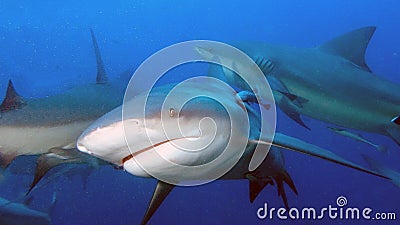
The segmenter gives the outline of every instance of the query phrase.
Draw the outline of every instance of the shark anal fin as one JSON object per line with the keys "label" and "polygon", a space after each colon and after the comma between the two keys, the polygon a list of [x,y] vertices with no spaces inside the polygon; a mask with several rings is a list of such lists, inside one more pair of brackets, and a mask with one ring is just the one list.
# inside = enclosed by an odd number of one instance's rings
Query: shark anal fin
{"label": "shark anal fin", "polygon": [[176,185],[169,184],[162,181],[158,181],[157,185],[153,193],[153,195],[145,214],[141,223],[141,225],[145,225],[150,219],[151,218],[162,203],[175,186]]}
{"label": "shark anal fin", "polygon": [[5,112],[13,110],[22,108],[26,104],[23,98],[17,93],[11,80],[9,80],[5,98],[0,106],[0,108],[1,112]]}
{"label": "shark anal fin", "polygon": [[101,55],[97,40],[96,39],[95,35],[92,29],[90,29],[91,34],[92,42],[94,48],[96,59],[97,66],[97,70],[96,83],[99,84],[107,83],[108,79],[105,69],[103,61]]}
{"label": "shark anal fin", "polygon": [[262,190],[269,184],[272,185],[274,185],[274,183],[272,179],[268,177],[266,178],[261,178],[263,179],[258,178],[250,173],[246,174],[246,178],[249,180],[249,199],[252,204]]}
{"label": "shark anal fin", "polygon": [[354,30],[333,39],[318,47],[320,50],[345,58],[361,68],[367,71],[371,72],[371,71],[365,62],[365,52],[370,40],[374,33],[377,27],[369,26],[370,27],[365,27]]}

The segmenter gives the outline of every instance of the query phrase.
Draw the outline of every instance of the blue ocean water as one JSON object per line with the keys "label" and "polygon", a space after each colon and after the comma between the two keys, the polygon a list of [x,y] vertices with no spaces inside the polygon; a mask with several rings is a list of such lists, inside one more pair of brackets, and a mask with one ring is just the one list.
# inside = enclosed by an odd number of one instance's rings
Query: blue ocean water
{"label": "blue ocean water", "polygon": [[[90,37],[89,27],[95,31],[109,77],[115,77],[128,69],[135,68],[154,52],[177,42],[198,39],[214,40],[228,42],[245,40],[278,43],[303,47],[316,46],[347,31],[369,25],[378,26],[367,51],[366,61],[374,73],[400,84],[400,2],[395,0],[379,1],[368,0],[302,1],[127,1],[17,1],[1,0],[0,8],[0,90],[6,90],[8,79],[12,78],[20,94],[26,97],[41,97],[56,94],[83,83],[93,82],[97,70]],[[63,177],[34,192],[35,199],[34,206],[43,210],[47,208],[53,192],[57,192],[58,201],[51,222],[56,225],[73,224],[110,224],[114,225],[139,224],[146,208],[155,184],[155,180],[140,178],[107,166],[90,173],[86,186],[77,175],[70,179]],[[362,224],[370,222],[385,224],[398,224],[398,219],[393,221],[337,220],[326,219],[322,221],[300,220],[259,220],[256,211],[267,202],[269,206],[280,207],[284,204],[277,194],[276,187],[267,186],[252,205],[248,199],[248,181],[216,181],[206,185],[187,188],[175,188],[151,220],[150,224]],[[325,161],[285,150],[286,166],[299,191],[298,197],[287,188],[287,192],[290,206],[319,208],[336,204],[337,196],[346,196],[350,207],[369,207],[382,212],[396,212],[400,218],[400,189],[388,181]],[[362,134],[377,143],[383,143],[389,147],[388,156],[381,155],[369,146],[334,134],[326,129],[326,124],[309,118],[303,119],[313,130],[307,131],[279,112],[277,130],[331,150],[352,161],[366,166],[360,155],[365,153],[373,156],[396,170],[400,171],[398,163],[400,156],[399,147],[388,138],[373,134]],[[16,175],[1,184],[0,195],[15,200],[30,182],[29,176]],[[177,74],[183,76],[206,73],[198,68]],[[20,161],[18,166],[29,166]]]}

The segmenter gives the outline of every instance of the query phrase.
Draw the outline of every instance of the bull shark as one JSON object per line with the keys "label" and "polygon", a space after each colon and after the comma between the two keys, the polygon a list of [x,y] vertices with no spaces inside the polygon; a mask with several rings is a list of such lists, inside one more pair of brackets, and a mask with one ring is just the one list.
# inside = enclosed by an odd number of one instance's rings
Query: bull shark
{"label": "bull shark", "polygon": [[[282,111],[302,126],[308,128],[299,116],[303,115],[346,128],[381,134],[389,137],[400,145],[400,85],[392,82],[371,72],[365,61],[365,54],[368,44],[376,29],[371,26],[354,30],[333,39],[319,46],[311,48],[303,48],[254,42],[232,44],[247,54],[255,61],[266,76],[274,92],[277,104]],[[196,49],[203,57],[208,59],[217,57],[223,65],[232,65],[240,71],[245,71],[241,62],[219,49],[203,44]],[[242,90],[250,90],[247,84],[236,74],[229,69],[223,68],[223,73],[218,72],[215,66],[210,69],[210,75],[225,80]]]}
{"label": "bull shark", "polygon": [[[158,179],[153,172],[155,171],[163,175],[167,174],[171,178],[177,177],[191,179],[180,175],[185,172],[180,166],[173,167],[161,160],[157,160],[157,154],[161,154],[166,158],[190,165],[196,165],[212,160],[214,156],[202,151],[191,154],[187,151],[183,151],[176,145],[172,143],[176,140],[196,138],[206,144],[207,149],[219,153],[219,148],[223,147],[228,139],[246,139],[247,145],[239,160],[228,173],[224,175],[219,179],[246,179],[250,181],[249,196],[251,203],[265,186],[276,183],[278,188],[278,193],[282,198],[286,207],[288,207],[287,199],[284,189],[284,183],[288,184],[293,191],[298,193],[294,183],[285,169],[283,155],[277,147],[287,149],[317,157],[345,166],[364,172],[388,179],[393,179],[355,164],[342,158],[334,153],[303,141],[277,132],[272,143],[268,139],[264,140],[261,130],[261,118],[258,110],[251,106],[252,102],[248,100],[248,92],[244,95],[234,93],[222,93],[216,88],[214,93],[221,93],[222,98],[230,104],[236,110],[244,110],[248,116],[250,129],[245,138],[242,133],[234,134],[229,134],[230,129],[222,129],[215,133],[214,141],[210,145],[207,139],[201,139],[202,135],[208,136],[207,132],[199,132],[198,125],[202,118],[207,117],[214,118],[221,125],[231,122],[229,117],[221,113],[221,106],[213,99],[202,97],[171,114],[171,109],[168,105],[163,108],[164,99],[171,89],[170,85],[155,88],[150,93],[149,97],[145,94],[141,94],[126,102],[121,106],[106,114],[86,129],[78,139],[77,146],[80,151],[93,155],[123,168],[133,175]],[[146,224],[171,191],[176,186],[163,180],[159,180],[141,224]],[[250,171],[248,166],[256,146],[267,147],[271,144],[274,145],[268,155],[255,170]],[[181,96],[190,91],[194,97],[210,90],[206,85],[194,83],[174,96]],[[186,131],[185,135],[169,137],[164,135],[164,130],[173,125],[172,120],[178,120],[181,131]],[[125,141],[132,137],[124,137],[124,129],[131,129],[133,144]],[[142,110],[138,103],[142,103],[148,98],[148,106],[145,117]],[[205,177],[219,166],[224,166],[223,162],[210,170],[206,171]],[[122,118],[123,108],[131,113]],[[244,107],[235,98],[243,97]],[[239,127],[232,127],[232,129],[244,129],[239,122]],[[236,152],[235,147],[225,150]],[[161,121],[162,115],[167,115],[165,120]],[[149,139],[156,140],[149,143]],[[156,125],[163,123],[162,127]],[[205,172],[199,169],[199,173]],[[175,97],[177,102],[179,97]]]}
{"label": "bull shark", "polygon": [[35,210],[29,207],[32,198],[28,198],[24,203],[14,202],[8,200],[0,197],[0,224],[5,225],[45,225],[50,224],[51,220],[51,214],[54,209],[57,199],[54,193],[51,205],[48,212],[43,212]]}
{"label": "bull shark", "polygon": [[95,36],[93,30],[90,30],[96,58],[97,68],[96,83],[79,86],[66,91],[60,94],[42,98],[30,99],[23,98],[16,90],[11,80],[9,82],[5,98],[0,106],[1,115],[0,122],[0,158],[1,166],[6,167],[10,164],[15,157],[22,155],[43,155],[38,159],[37,172],[33,185],[37,183],[40,179],[49,169],[62,163],[82,163],[82,161],[91,162],[87,157],[77,157],[78,151],[74,151],[77,138],[84,130],[88,126],[100,116],[121,104],[126,83],[120,80],[109,80],[105,71],[98,44]]}

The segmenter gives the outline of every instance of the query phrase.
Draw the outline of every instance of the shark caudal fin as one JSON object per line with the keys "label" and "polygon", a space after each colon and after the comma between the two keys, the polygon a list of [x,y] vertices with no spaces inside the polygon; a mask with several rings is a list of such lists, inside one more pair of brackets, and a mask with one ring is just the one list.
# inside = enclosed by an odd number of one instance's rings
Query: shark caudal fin
{"label": "shark caudal fin", "polygon": [[26,104],[22,96],[18,94],[14,87],[12,80],[10,79],[8,83],[8,85],[5,97],[0,107],[1,112],[5,112],[22,108]]}
{"label": "shark caudal fin", "polygon": [[390,178],[391,179],[393,184],[400,188],[400,173],[393,170],[384,165],[383,164],[376,161],[370,157],[366,155],[363,154],[362,156],[367,163],[370,168]]}
{"label": "shark caudal fin", "polygon": [[108,79],[105,69],[103,61],[101,55],[97,40],[96,39],[95,35],[92,29],[90,29],[91,34],[92,42],[94,49],[96,58],[97,68],[97,72],[96,83],[98,84],[102,84],[107,83]]}
{"label": "shark caudal fin", "polygon": [[372,26],[368,26],[370,27],[365,27],[361,28],[351,31],[333,39],[318,47],[322,51],[345,58],[353,63],[357,66],[367,71],[371,72],[371,71],[365,62],[365,52],[370,40],[374,33],[377,27]]}
{"label": "shark caudal fin", "polygon": [[151,218],[162,203],[175,186],[175,185],[170,184],[160,181],[158,181],[157,185],[153,193],[153,195],[145,214],[142,220],[141,225],[145,225]]}

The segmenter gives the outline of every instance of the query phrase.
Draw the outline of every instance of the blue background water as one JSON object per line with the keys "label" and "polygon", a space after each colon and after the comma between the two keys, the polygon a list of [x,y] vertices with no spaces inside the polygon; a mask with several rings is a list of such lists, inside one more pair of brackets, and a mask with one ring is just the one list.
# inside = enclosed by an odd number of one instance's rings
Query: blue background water
{"label": "blue background water", "polygon": [[[400,83],[400,2],[395,0],[377,1],[370,0],[328,1],[218,1],[60,1],[21,1],[1,0],[0,8],[0,90],[5,90],[8,78],[12,78],[19,92],[26,97],[41,97],[61,92],[79,84],[93,82],[96,67],[88,28],[94,28],[109,76],[116,76],[127,69],[136,67],[146,58],[156,51],[171,44],[192,39],[206,39],[224,41],[254,40],[287,44],[303,47],[315,46],[343,33],[363,26],[374,25],[378,27],[368,49],[366,59],[373,72],[396,82]],[[78,176],[71,179],[62,178],[35,192],[35,207],[46,209],[54,190],[58,192],[58,202],[53,217],[53,224],[139,224],[156,181],[137,177],[105,167],[91,173],[85,189]],[[341,195],[346,196],[350,206],[369,207],[381,212],[394,211],[400,216],[400,190],[387,181],[318,159],[292,152],[285,152],[287,168],[298,188],[299,197],[287,190],[290,205],[297,207],[312,206],[318,208],[336,204],[336,198]],[[282,201],[277,195],[275,187],[267,187],[253,204],[249,204],[247,181],[219,181],[193,188],[176,188],[151,220],[151,224],[280,224],[294,221],[267,220],[261,221],[256,218],[256,210],[266,202],[272,207],[282,207]],[[280,113],[278,119],[278,130],[330,149],[352,161],[365,165],[360,156],[363,152],[374,156],[397,170],[400,157],[399,147],[386,137],[370,134],[364,135],[377,143],[383,143],[389,146],[389,156],[378,155],[373,148],[329,132],[323,123],[305,118],[312,130],[308,132]],[[18,197],[17,190],[23,190],[29,180],[14,177],[1,185],[0,194],[10,199]],[[325,224],[365,224],[366,221],[343,221],[326,219]],[[321,221],[295,221],[295,224],[320,224]],[[381,224],[397,224],[398,222],[381,221]],[[192,71],[197,74],[203,71]]]}

